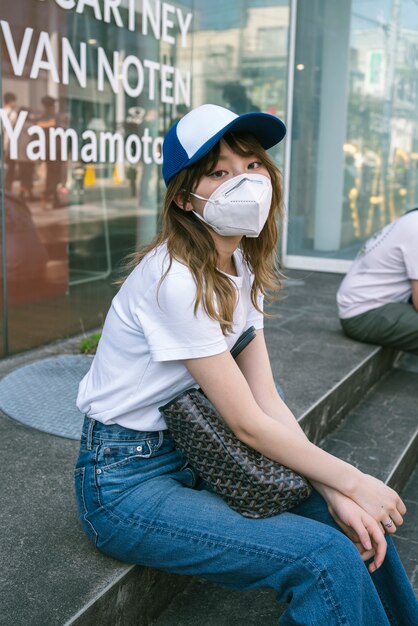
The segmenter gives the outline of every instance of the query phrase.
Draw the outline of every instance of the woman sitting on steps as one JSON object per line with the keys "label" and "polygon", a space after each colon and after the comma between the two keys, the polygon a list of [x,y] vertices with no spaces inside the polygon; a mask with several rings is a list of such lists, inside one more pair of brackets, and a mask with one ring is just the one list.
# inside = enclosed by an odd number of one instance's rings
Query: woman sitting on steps
{"label": "woman sitting on steps", "polygon": [[[189,112],[170,129],[163,144],[163,176],[167,186],[161,233],[135,257],[133,268],[112,303],[92,367],[79,386],[78,407],[86,414],[75,478],[80,518],[85,532],[99,550],[117,559],[183,574],[196,575],[235,589],[246,590],[266,586],[275,588],[278,602],[289,604],[280,618],[280,624],[374,626],[418,624],[418,604],[390,537],[402,523],[407,509],[398,494],[384,483],[311,444],[276,390],[263,333],[263,295],[278,283],[275,256],[278,235],[276,219],[281,209],[280,174],[265,150],[283,139],[286,128],[275,116],[257,112],[238,116],[224,108],[206,104]],[[312,495],[290,511],[260,520],[243,517],[205,486],[176,447],[158,408],[191,385],[199,385],[240,440],[309,479],[314,488]],[[234,361],[229,351],[240,334],[251,325],[257,329],[256,337]]]}

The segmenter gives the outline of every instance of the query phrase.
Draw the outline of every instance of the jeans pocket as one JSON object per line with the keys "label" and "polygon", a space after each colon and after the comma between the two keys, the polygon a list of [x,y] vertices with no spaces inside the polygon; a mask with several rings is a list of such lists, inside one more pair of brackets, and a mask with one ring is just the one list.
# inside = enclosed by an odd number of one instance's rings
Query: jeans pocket
{"label": "jeans pocket", "polygon": [[92,523],[88,518],[88,509],[85,490],[86,486],[86,467],[81,467],[74,470],[74,475],[75,487],[76,501],[79,513],[80,520],[84,531],[92,543],[96,546],[97,544],[98,535]]}
{"label": "jeans pocket", "polygon": [[113,509],[115,504],[120,505],[125,497],[132,493],[142,484],[153,478],[179,471],[184,463],[180,454],[175,448],[172,441],[167,437],[165,442],[163,432],[150,436],[131,440],[131,441],[103,439],[97,448],[94,466],[96,487],[99,501],[104,508]]}
{"label": "jeans pocket", "polygon": [[156,455],[160,449],[163,441],[163,433],[161,432],[154,436],[143,439],[129,441],[117,440],[103,440],[97,449],[96,463],[98,468],[103,472],[120,468],[140,460],[148,459]]}

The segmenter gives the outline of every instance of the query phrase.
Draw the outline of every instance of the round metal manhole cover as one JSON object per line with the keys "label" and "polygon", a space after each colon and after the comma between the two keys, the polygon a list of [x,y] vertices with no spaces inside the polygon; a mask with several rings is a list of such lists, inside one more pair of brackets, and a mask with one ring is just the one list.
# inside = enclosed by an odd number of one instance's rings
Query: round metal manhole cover
{"label": "round metal manhole cover", "polygon": [[56,357],[52,357],[29,364],[15,370],[0,380],[0,409],[11,418],[38,430],[70,439],[80,439],[84,416],[78,410],[75,404],[79,383],[90,367],[92,361],[91,357],[78,355],[64,355]]}

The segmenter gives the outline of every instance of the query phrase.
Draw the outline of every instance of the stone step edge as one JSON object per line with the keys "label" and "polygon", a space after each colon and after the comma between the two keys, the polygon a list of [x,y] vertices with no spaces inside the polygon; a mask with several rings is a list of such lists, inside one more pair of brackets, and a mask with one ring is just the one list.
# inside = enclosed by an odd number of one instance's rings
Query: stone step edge
{"label": "stone step edge", "polygon": [[92,607],[99,601],[116,585],[128,576],[131,572],[136,566],[134,565],[129,565],[124,571],[116,576],[114,580],[109,583],[94,597],[89,601],[74,615],[62,625],[64,626],[69,626],[75,624],[79,618],[85,614]]}
{"label": "stone step edge", "polygon": [[138,565],[127,565],[125,570],[120,573],[89,601],[62,625],[65,626],[95,626],[99,624],[103,626],[130,626],[134,624],[138,626],[147,626],[155,621],[174,599],[192,583],[193,577],[174,574]]}
{"label": "stone step edge", "polygon": [[365,394],[379,381],[381,377],[391,369],[398,353],[394,350],[377,346],[373,351],[351,370],[297,419],[311,441],[318,444],[337,427],[351,410],[364,399]]}
{"label": "stone step edge", "polygon": [[392,487],[396,492],[400,493],[408,481],[418,462],[418,427],[400,455],[385,481],[388,486]]}

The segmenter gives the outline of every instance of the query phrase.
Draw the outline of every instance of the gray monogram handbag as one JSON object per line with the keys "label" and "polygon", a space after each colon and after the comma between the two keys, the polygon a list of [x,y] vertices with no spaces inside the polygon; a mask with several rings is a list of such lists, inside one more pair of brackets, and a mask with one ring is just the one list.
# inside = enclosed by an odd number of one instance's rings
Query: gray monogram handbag
{"label": "gray monogram handbag", "polygon": [[[201,389],[189,388],[158,409],[163,416],[177,446],[183,453],[191,465],[214,492],[220,495],[229,506],[246,517],[253,518],[269,517],[290,509],[308,497],[312,490],[307,480],[290,469],[270,459],[238,440]],[[232,348],[231,353],[235,358],[255,336],[255,327],[249,327]]]}

